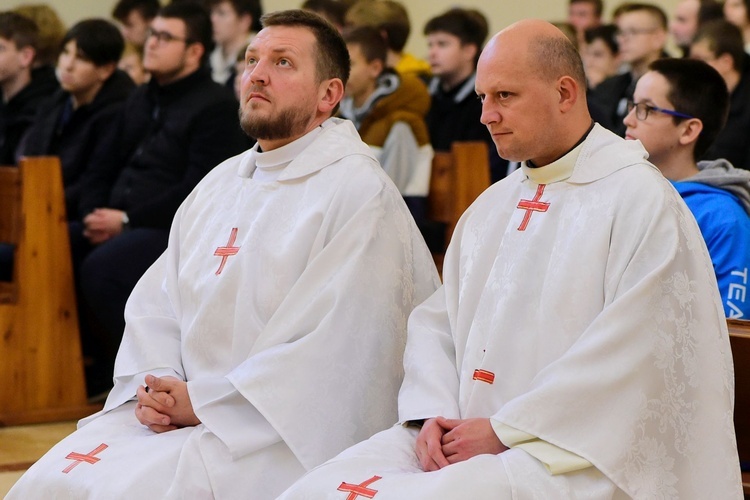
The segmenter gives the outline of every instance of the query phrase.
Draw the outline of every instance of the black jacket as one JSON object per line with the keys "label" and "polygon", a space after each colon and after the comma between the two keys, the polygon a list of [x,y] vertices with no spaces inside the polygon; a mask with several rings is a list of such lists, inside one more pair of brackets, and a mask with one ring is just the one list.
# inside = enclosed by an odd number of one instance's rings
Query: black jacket
{"label": "black jacket", "polygon": [[435,151],[450,151],[452,143],[458,141],[481,141],[488,144],[491,179],[493,183],[506,175],[508,162],[498,156],[496,147],[486,126],[481,123],[482,105],[476,95],[474,88],[475,74],[472,74],[468,79],[447,92],[442,89],[437,78],[433,78],[429,85],[432,102],[425,120],[427,124],[431,143]]}
{"label": "black jacket", "polygon": [[110,145],[94,159],[96,166],[87,177],[78,208],[82,216],[98,207],[109,207],[126,211],[133,227],[169,228],[177,208],[205,174],[222,161],[241,152],[247,144],[239,126],[237,103],[231,91],[213,82],[207,70],[201,69],[176,82],[162,87],[153,80],[135,90],[127,101],[120,115],[116,133],[110,137]]}
{"label": "black jacket", "polygon": [[42,67],[32,71],[31,82],[5,104],[0,98],[0,165],[15,165],[19,155],[17,149],[27,129],[31,125],[42,102],[57,90],[59,86],[54,73],[54,69],[50,67]]}
{"label": "black jacket", "polygon": [[726,125],[718,135],[713,143],[702,157],[702,159],[709,160],[724,158],[728,160],[736,167],[750,170],[750,118],[750,58],[746,55],[743,62],[743,69],[739,83],[730,95],[730,108]]}
{"label": "black jacket", "polygon": [[627,114],[627,100],[632,99],[636,82],[630,72],[610,77],[601,82],[596,88],[587,93],[590,112],[602,126],[623,137],[626,129],[623,120]]}
{"label": "black jacket", "polygon": [[135,89],[135,85],[125,72],[117,70],[104,83],[92,102],[73,111],[70,94],[61,89],[45,102],[41,104],[34,123],[27,131],[19,150],[21,155],[57,155],[61,161],[68,217],[73,219],[77,212],[83,175],[91,166],[92,159],[96,154],[116,125],[116,119],[127,97]]}

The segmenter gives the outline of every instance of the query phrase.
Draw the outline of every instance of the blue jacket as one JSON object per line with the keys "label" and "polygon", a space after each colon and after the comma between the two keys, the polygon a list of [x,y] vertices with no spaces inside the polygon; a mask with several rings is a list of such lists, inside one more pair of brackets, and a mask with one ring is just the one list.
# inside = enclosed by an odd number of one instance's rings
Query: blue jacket
{"label": "blue jacket", "polygon": [[[727,181],[716,181],[729,175],[705,175],[707,169],[716,172],[720,169],[727,171],[727,161],[701,162],[702,172],[688,180],[673,183],[695,217],[702,233],[712,260],[727,318],[750,319],[750,293],[748,293],[748,273],[750,269],[750,217],[747,210],[747,192],[737,191],[737,187],[750,187],[748,180],[741,182],[734,181],[734,191],[741,196],[734,194],[724,187],[715,187]],[[730,165],[728,169],[737,172]]]}

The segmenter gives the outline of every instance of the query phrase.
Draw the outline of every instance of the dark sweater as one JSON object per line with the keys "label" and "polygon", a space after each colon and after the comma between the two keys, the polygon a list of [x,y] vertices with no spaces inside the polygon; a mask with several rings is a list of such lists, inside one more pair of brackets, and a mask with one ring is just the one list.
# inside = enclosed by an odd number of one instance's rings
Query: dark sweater
{"label": "dark sweater", "polygon": [[734,167],[746,169],[750,169],[750,142],[748,138],[750,134],[750,58],[746,55],[743,62],[743,69],[739,83],[731,94],[729,114],[726,124],[702,158],[706,160],[714,160],[720,158],[727,159]]}
{"label": "dark sweater", "polygon": [[179,205],[206,173],[223,160],[239,153],[246,147],[246,140],[239,126],[237,103],[231,91],[212,81],[208,70],[202,69],[174,83],[161,87],[153,80],[135,90],[125,104],[116,131],[106,152],[95,159],[96,167],[87,178],[79,209],[82,216],[98,207],[116,208],[127,212],[132,226],[168,229]]}
{"label": "dark sweater", "polygon": [[14,96],[6,104],[0,99],[0,165],[15,165],[19,156],[17,149],[28,127],[32,124],[41,103],[57,90],[59,86],[54,74],[54,70],[50,67],[42,67],[32,71],[31,82]]}
{"label": "dark sweater", "polygon": [[57,155],[61,160],[68,218],[75,218],[79,201],[83,175],[92,165],[91,161],[115,127],[115,121],[126,99],[135,88],[134,82],[124,72],[117,70],[104,83],[92,102],[73,111],[71,97],[68,92],[60,90],[41,105],[34,122],[27,132],[19,150],[21,155]]}
{"label": "dark sweater", "polygon": [[452,89],[445,92],[439,84],[439,80],[435,77],[430,83],[429,88],[432,99],[431,106],[426,118],[432,146],[435,151],[450,151],[452,143],[458,141],[481,141],[487,143],[489,151],[490,170],[492,183],[504,177],[507,172],[507,161],[500,158],[497,153],[496,147],[486,126],[481,123],[482,105],[476,95],[474,88],[475,73],[469,78]]}

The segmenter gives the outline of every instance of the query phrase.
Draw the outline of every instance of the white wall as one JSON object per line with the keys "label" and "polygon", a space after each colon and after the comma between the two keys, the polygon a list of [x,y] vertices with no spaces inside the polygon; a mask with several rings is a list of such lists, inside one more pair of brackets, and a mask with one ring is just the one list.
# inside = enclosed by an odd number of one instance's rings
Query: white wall
{"label": "white wall", "polygon": [[[520,19],[530,17],[536,17],[552,21],[565,20],[568,0],[485,0],[481,1],[473,0],[401,0],[408,10],[412,24],[412,34],[407,45],[407,50],[422,58],[426,55],[425,40],[421,33],[423,27],[427,20],[454,6],[476,8],[485,14],[489,21],[491,34]],[[85,17],[108,17],[116,0],[46,0],[48,4],[55,8],[68,26]],[[295,8],[302,4],[302,0],[262,0],[265,11]],[[662,7],[669,15],[679,0],[658,0],[654,2]],[[22,3],[34,3],[35,0],[24,2],[16,0],[0,0],[0,10],[14,7]],[[608,13],[621,2],[605,1]]]}

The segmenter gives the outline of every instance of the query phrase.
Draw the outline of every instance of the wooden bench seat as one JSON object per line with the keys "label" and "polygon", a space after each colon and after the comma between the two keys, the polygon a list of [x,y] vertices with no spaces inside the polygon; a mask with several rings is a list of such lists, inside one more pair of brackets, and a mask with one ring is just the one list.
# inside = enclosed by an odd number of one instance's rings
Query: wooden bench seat
{"label": "wooden bench seat", "polygon": [[0,426],[76,419],[96,411],[100,407],[87,405],[84,372],[81,350],[60,163],[55,157],[24,158],[18,167],[0,167],[0,242],[15,244],[13,281],[0,283],[0,400]]}

